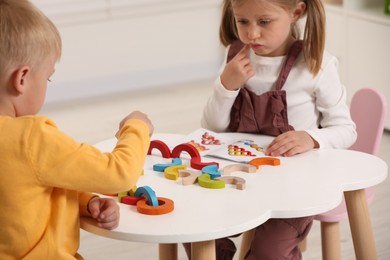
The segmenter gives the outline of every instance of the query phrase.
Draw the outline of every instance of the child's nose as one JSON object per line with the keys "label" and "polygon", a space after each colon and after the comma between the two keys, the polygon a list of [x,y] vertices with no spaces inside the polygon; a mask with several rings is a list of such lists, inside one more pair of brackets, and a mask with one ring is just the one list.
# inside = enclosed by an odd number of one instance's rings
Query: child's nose
{"label": "child's nose", "polygon": [[250,26],[248,29],[248,30],[247,34],[249,39],[252,40],[260,37],[261,34],[260,29],[258,26]]}

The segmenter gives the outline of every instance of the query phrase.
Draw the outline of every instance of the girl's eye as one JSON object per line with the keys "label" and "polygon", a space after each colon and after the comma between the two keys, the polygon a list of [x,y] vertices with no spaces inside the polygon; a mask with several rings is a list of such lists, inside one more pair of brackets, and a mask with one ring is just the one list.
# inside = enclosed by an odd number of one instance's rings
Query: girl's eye
{"label": "girl's eye", "polygon": [[242,24],[244,25],[248,23],[248,21],[243,19],[239,19],[238,18],[237,23]]}
{"label": "girl's eye", "polygon": [[49,77],[47,80],[48,82],[52,82],[52,81]]}
{"label": "girl's eye", "polygon": [[259,20],[258,23],[259,25],[264,26],[268,25],[271,21],[269,20]]}

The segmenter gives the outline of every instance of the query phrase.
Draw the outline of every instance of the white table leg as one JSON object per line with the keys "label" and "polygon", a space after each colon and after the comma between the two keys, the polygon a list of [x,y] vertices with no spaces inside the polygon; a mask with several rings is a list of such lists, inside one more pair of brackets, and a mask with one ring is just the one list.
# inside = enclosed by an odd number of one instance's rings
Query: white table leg
{"label": "white table leg", "polygon": [[215,244],[215,240],[209,240],[211,241],[207,241],[195,242],[191,243],[191,249],[192,257],[191,255],[192,260],[206,260],[204,259],[211,260],[215,260],[216,258]]}
{"label": "white table leg", "polygon": [[354,247],[357,260],[373,260],[377,259],[377,255],[373,233],[371,225],[370,217],[365,194],[365,189],[358,190],[345,192],[344,193],[347,208]]}
{"label": "white table leg", "polygon": [[177,260],[178,258],[177,244],[159,244],[159,260]]}

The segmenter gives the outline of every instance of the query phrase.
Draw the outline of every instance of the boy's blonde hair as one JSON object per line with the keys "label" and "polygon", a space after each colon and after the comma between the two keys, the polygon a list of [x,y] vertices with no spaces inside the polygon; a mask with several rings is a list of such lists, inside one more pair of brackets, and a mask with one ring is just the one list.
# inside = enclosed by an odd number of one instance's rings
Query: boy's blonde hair
{"label": "boy's blonde hair", "polygon": [[14,66],[25,65],[33,67],[39,67],[41,61],[51,55],[56,55],[58,60],[61,55],[62,44],[60,35],[55,25],[37,8],[29,0],[0,0],[0,77],[4,76],[5,71],[6,72]]}
{"label": "boy's blonde hair", "polygon": [[[305,3],[306,7],[305,13],[307,17],[306,22],[303,40],[304,42],[304,50],[303,48],[304,57],[310,72],[314,75],[318,73],[321,67],[325,43],[325,12],[321,0],[267,0],[270,2],[286,10],[290,10],[296,6],[300,2]],[[233,12],[232,6],[240,4],[248,0],[224,0],[222,8],[222,18],[220,28],[220,42],[226,47],[234,41],[239,39]],[[298,26],[294,23],[291,33],[294,38],[299,39],[300,35]]]}

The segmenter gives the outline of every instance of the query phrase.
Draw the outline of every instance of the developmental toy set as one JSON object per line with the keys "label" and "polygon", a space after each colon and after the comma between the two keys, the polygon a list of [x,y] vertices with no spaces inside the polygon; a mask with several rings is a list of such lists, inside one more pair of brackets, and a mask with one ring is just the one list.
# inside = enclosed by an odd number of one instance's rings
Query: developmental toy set
{"label": "developmental toy set", "polygon": [[[179,144],[179,145],[173,148],[172,153],[167,145],[161,141],[157,140],[152,140],[148,152],[149,156],[154,148],[160,151],[164,158],[172,158],[171,163],[165,164],[153,164],[153,170],[164,173],[165,178],[172,180],[176,180],[181,176],[183,185],[190,185],[198,182],[199,186],[206,188],[216,189],[225,188],[225,184],[235,184],[238,189],[245,189],[245,180],[242,178],[229,175],[235,171],[241,171],[250,173],[254,173],[260,165],[280,165],[280,160],[276,158],[266,157],[254,158],[247,164],[239,164],[237,163],[226,166],[220,171],[218,162],[203,162],[197,148],[190,143]],[[190,165],[195,170],[188,170],[186,165],[184,165],[179,157],[183,151],[187,152],[190,156]],[[242,154],[242,156],[252,157],[252,154]]]}
{"label": "developmental toy set", "polygon": [[[245,190],[245,179],[230,174],[238,171],[250,173],[255,173],[260,165],[280,165],[280,158],[265,157],[261,146],[249,140],[242,140],[236,141],[231,144],[231,140],[216,138],[215,133],[200,129],[190,137],[191,139],[174,147],[171,151],[167,144],[160,140],[155,140],[151,141],[147,155],[151,155],[154,149],[160,151],[162,158],[171,159],[171,163],[157,163],[153,165],[153,171],[164,173],[166,179],[175,181],[181,178],[181,185],[192,185],[196,183],[201,187],[211,189],[220,189],[225,188],[226,184],[234,185],[238,190]],[[134,187],[130,190],[118,194],[118,200],[122,203],[136,206],[138,211],[143,214],[154,215],[166,214],[173,211],[174,207],[174,202],[167,198],[157,197],[154,191],[148,186]],[[208,155],[214,155],[219,153],[219,157],[232,160],[236,162],[220,169],[218,163],[213,161],[207,162],[202,161],[205,151],[214,152]],[[180,157],[183,152],[187,153],[190,157],[190,167],[193,169],[188,169]],[[196,136],[200,137],[199,142],[197,141]],[[209,146],[219,146],[218,149]],[[259,153],[264,156],[258,157]]]}

